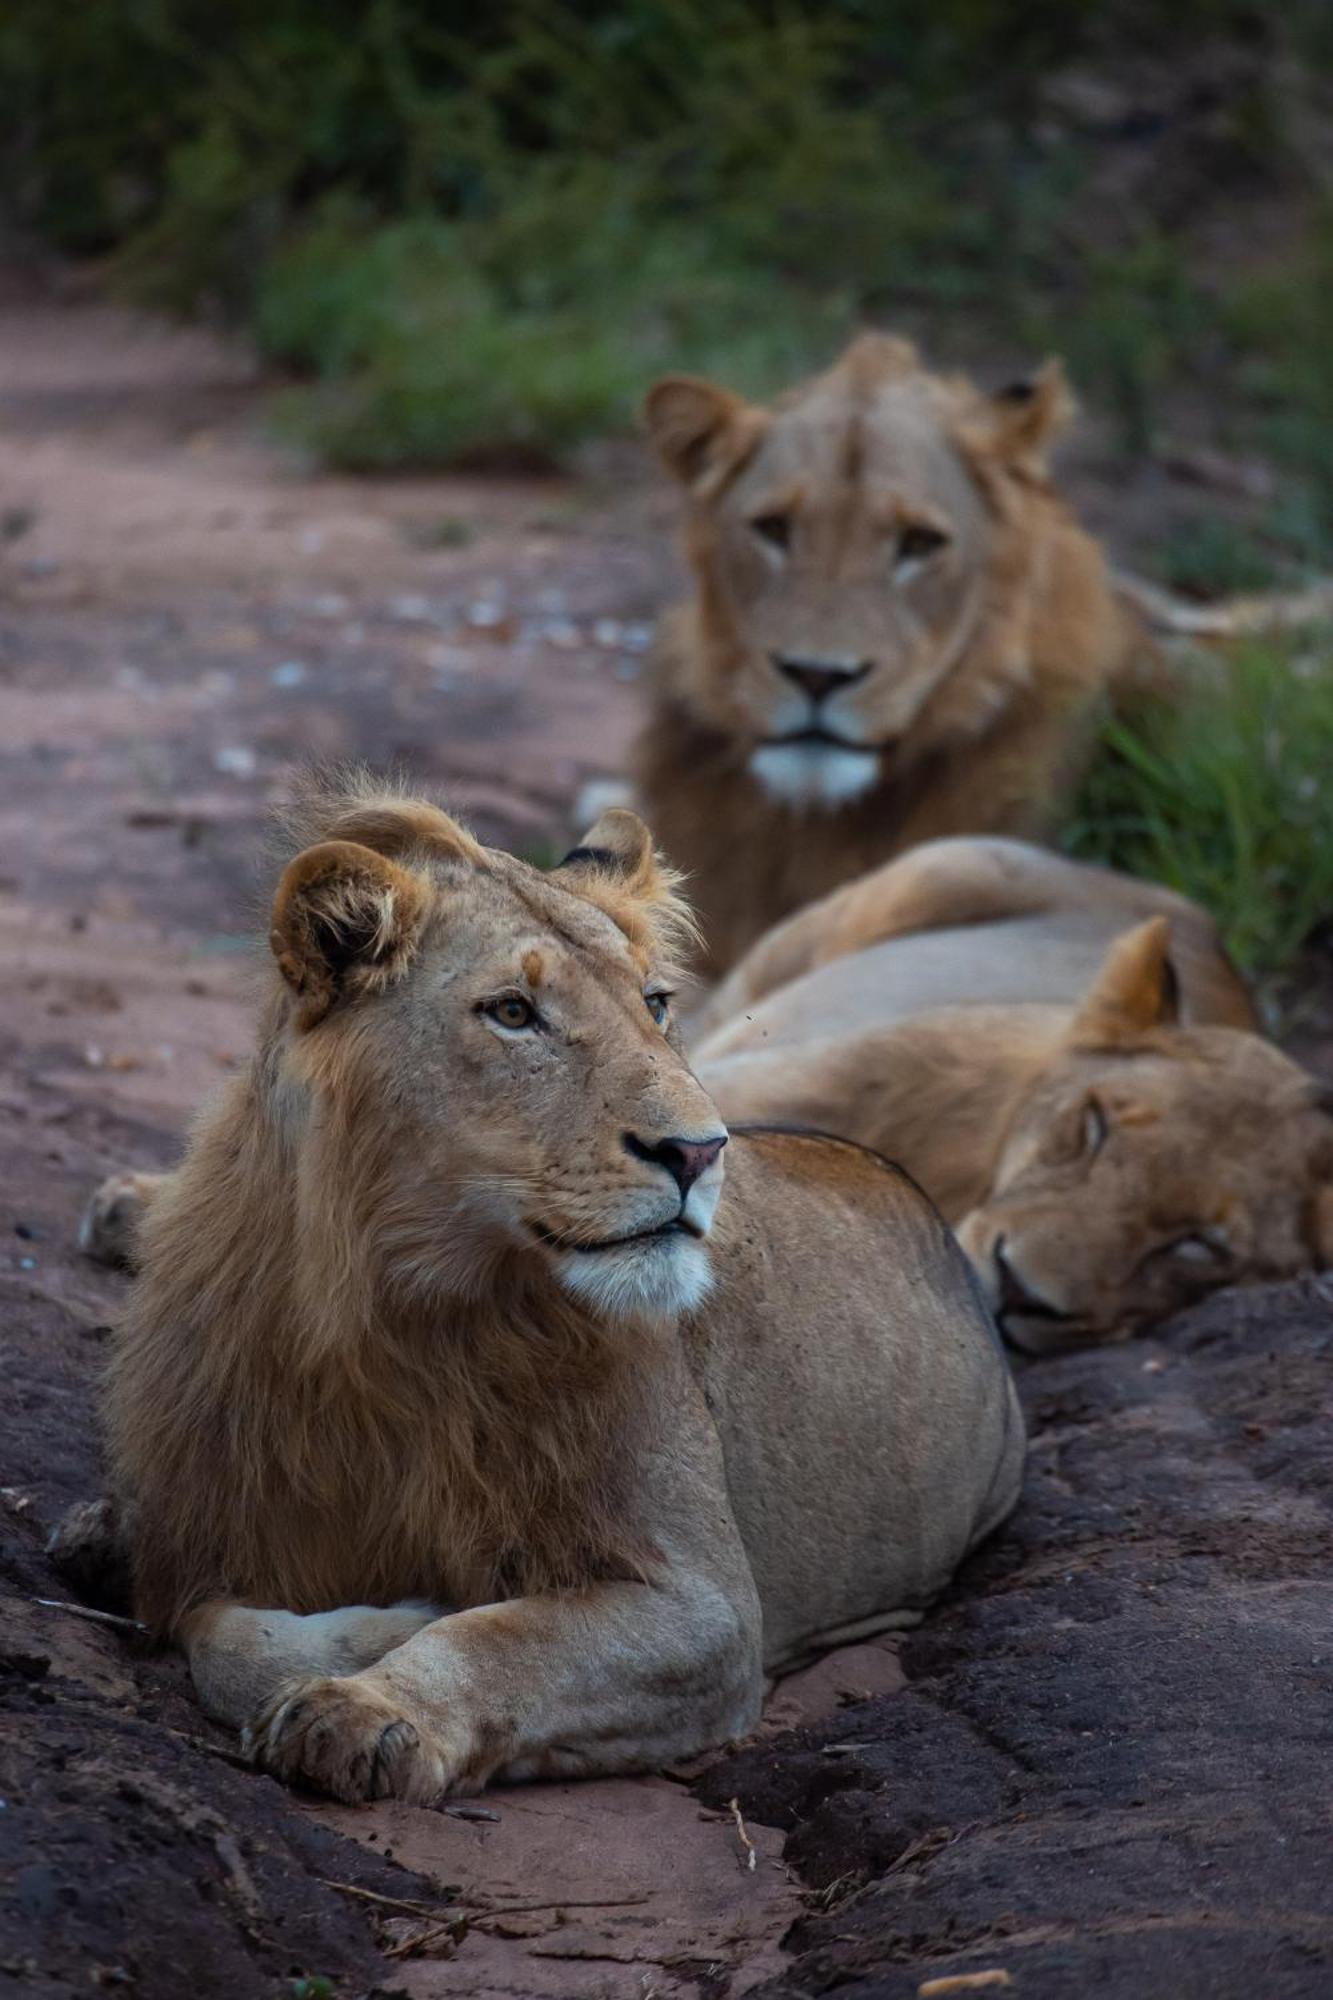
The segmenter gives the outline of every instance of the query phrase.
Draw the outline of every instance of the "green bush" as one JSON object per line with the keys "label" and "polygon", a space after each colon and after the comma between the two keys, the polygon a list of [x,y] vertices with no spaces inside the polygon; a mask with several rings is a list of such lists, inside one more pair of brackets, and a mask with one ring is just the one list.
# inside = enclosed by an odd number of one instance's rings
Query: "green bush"
{"label": "green bush", "polygon": [[1228,947],[1243,970],[1262,980],[1286,970],[1316,925],[1333,911],[1333,790],[1328,781],[1333,743],[1333,634],[1324,632],[1285,645],[1252,643],[1226,659],[1202,662],[1196,686],[1179,704],[1154,704],[1132,718],[1110,720],[1063,842],[1069,852],[1170,886],[1200,901],[1218,920]]}
{"label": "green bush", "polygon": [[1119,446],[1127,459],[1147,455],[1156,444],[1157,416],[1162,394],[1188,369],[1216,318],[1216,310],[1191,276],[1180,243],[1148,224],[1128,248],[1112,252],[1091,249],[1081,260],[1076,277],[1080,297],[1062,301],[1059,313],[1037,310],[1045,344],[1062,351],[1076,379],[1107,409],[1115,421]]}
{"label": "green bush", "polygon": [[277,416],[287,433],[347,467],[482,459],[537,460],[562,453],[582,438],[627,423],[648,379],[669,367],[720,373],[758,390],[775,387],[836,345],[851,323],[841,300],[789,300],[774,277],[734,266],[710,266],[684,236],[661,229],[636,243],[628,223],[571,230],[569,212],[552,202],[545,232],[511,213],[504,228],[421,219],[370,230],[332,214],[273,258],[260,282],[255,321],[260,343],[271,355],[317,379],[284,399]]}
{"label": "green bush", "polygon": [[1313,524],[1320,544],[1333,543],[1333,204],[1326,200],[1315,216],[1299,251],[1274,268],[1238,287],[1226,302],[1227,325],[1245,356],[1243,379],[1246,391],[1258,406],[1258,418],[1250,423],[1258,443],[1272,452],[1301,482],[1296,499],[1304,507],[1306,535]]}
{"label": "green bush", "polygon": [[283,401],[284,423],[350,465],[495,452],[558,455],[581,437],[621,421],[645,378],[663,365],[711,367],[757,390],[827,351],[854,316],[935,321],[946,354],[1053,347],[1070,353],[1076,380],[1115,416],[1121,450],[1137,455],[1154,441],[1165,391],[1189,379],[1225,411],[1236,383],[1253,382],[1273,445],[1294,465],[1292,532],[1314,559],[1333,536],[1333,466],[1315,287],[1279,273],[1282,300],[1221,300],[1191,267],[1179,235],[1180,171],[1140,194],[1134,217],[1096,171],[1107,146],[1096,116],[1052,105],[1052,78],[1120,73],[1120,57],[1225,44],[1243,81],[1195,129],[1184,116],[1188,199],[1287,176],[1313,187],[1285,108],[1328,48],[1327,9],[1310,0],[1268,11],[1247,0],[838,0],[448,0],[99,0],[78,8],[10,0],[0,11],[0,198],[7,216],[76,254],[97,254],[135,294],[182,309],[223,309],[258,326],[267,351],[315,380]]}

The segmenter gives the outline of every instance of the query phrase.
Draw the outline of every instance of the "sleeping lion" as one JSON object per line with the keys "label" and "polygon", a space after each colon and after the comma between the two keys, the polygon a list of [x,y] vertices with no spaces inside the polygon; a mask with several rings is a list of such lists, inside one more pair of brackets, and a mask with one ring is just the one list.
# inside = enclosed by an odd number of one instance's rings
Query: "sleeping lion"
{"label": "sleeping lion", "polygon": [[841,1640],[914,1620],[1017,1498],[1024,1453],[1021,1419],[993,1324],[954,1241],[914,1185],[877,1156],[841,1140],[727,1129],[684,1058],[670,998],[688,920],[639,820],[609,812],[551,875],[483,847],[434,806],[357,787],[308,800],[271,911],[274,970],[253,1060],[204,1115],[179,1172],[143,1192],[138,1278],[112,1364],[107,1415],[114,1490],[129,1539],[138,1616],[185,1648],[205,1708],[240,1728],[261,1765],[350,1801],[388,1795],[424,1803],[489,1781],[652,1768],[748,1731],[766,1678]]}
{"label": "sleeping lion", "polygon": [[916,843],[966,831],[1041,835],[1055,823],[1081,768],[1102,697],[1144,651],[1140,624],[1113,594],[1101,553],[1049,484],[1046,455],[1073,407],[1057,363],[996,397],[924,369],[906,342],[870,334],[857,340],[831,370],[764,409],[704,380],[668,377],[649,392],[644,417],[660,457],[683,487],[694,598],[666,619],[657,650],[650,712],[631,762],[634,798],[671,860],[686,871],[705,937],[704,971],[717,975],[784,915]]}
{"label": "sleeping lion", "polygon": [[796,1120],[884,1150],[915,1176],[954,1227],[1008,1339],[1032,1352],[1118,1337],[1155,1323],[1220,1285],[1286,1277],[1333,1264],[1333,1124],[1326,1092],[1256,1032],[1248,1000],[1204,912],[1169,891],[1082,866],[1011,840],[959,839],[928,844],[793,917],[758,945],[711,998],[692,1045],[695,1068],[725,1117]]}

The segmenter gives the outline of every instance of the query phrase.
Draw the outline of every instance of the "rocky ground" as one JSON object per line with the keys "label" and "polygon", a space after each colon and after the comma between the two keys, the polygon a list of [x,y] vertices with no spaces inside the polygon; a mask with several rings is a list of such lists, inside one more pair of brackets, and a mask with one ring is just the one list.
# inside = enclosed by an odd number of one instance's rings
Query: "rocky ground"
{"label": "rocky ground", "polygon": [[903,1645],[906,1690],[846,1712],[837,1722],[734,1757],[707,1775],[703,1797],[738,1796],[747,1815],[790,1831],[784,1857],[813,1893],[814,1908],[785,1940],[794,1963],[762,1992],[771,2000],[839,1993],[858,2000],[904,2000],[934,1977],[997,1970],[1028,2000],[1169,1994],[1176,2000],[1322,1995],[1333,1982],[1333,1915],[1328,1870],[1333,1756],[1333,1279],[1217,1296],[1151,1341],[1029,1366],[1022,1377],[1033,1443],[1026,1496],[1016,1519],[960,1580],[951,1603]]}
{"label": "rocky ground", "polygon": [[[735,1994],[899,1996],[963,1971],[1030,1995],[1315,1996],[1333,1985],[1333,1912],[1329,1900],[1333,1284],[1219,1299],[1154,1341],[1027,1369],[1033,1468],[1022,1513],[905,1650],[854,1648],[778,1695],[764,1739],[704,1775],[496,1793],[476,1819],[388,1806],[352,1811],[301,1801],[247,1770],[194,1709],[179,1667],[72,1609],[76,1591],[44,1558],[45,1533],[68,1503],[98,1490],[94,1387],[122,1286],[74,1250],[78,1209],[103,1171],[170,1160],[192,1107],[242,1052],[262,820],[296,765],[315,755],[395,762],[438,786],[488,836],[541,856],[563,835],[579,780],[617,765],[634,724],[646,630],[673,582],[669,499],[629,460],[609,454],[583,483],[314,479],[263,443],[246,355],[11,279],[0,282],[0,1343],[0,1990],[58,1996],[117,1986],[136,1996],[502,1995],[627,2000]],[[1088,465],[1079,476],[1090,512],[1105,523],[1117,501]]]}

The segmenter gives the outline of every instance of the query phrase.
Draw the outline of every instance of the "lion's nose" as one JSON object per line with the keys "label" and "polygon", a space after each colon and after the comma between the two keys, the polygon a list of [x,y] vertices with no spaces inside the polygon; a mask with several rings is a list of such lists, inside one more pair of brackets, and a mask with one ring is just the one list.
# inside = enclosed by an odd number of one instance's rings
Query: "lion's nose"
{"label": "lion's nose", "polygon": [[664,1168],[676,1182],[683,1198],[717,1159],[727,1142],[727,1133],[699,1140],[675,1136],[649,1142],[627,1132],[624,1137],[625,1148],[633,1156]]}
{"label": "lion's nose", "polygon": [[860,681],[870,672],[870,660],[798,656],[783,653],[772,655],[775,668],[810,697],[814,705],[819,705],[830,695]]}

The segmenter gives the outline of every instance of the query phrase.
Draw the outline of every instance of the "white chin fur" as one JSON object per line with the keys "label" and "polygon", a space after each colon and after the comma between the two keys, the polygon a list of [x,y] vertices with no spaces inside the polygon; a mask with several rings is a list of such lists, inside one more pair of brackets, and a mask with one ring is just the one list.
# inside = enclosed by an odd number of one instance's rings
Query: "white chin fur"
{"label": "white chin fur", "polygon": [[879,754],[873,749],[851,749],[832,744],[812,743],[764,744],[753,752],[748,763],[752,774],[773,798],[790,805],[819,807],[831,810],[855,800],[873,787],[879,773]]}
{"label": "white chin fur", "polygon": [[711,1288],[712,1276],[708,1253],[701,1243],[678,1234],[591,1252],[563,1252],[556,1257],[556,1270],[567,1291],[609,1318],[633,1320],[673,1318],[697,1308]]}

